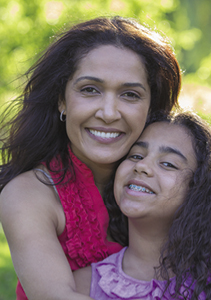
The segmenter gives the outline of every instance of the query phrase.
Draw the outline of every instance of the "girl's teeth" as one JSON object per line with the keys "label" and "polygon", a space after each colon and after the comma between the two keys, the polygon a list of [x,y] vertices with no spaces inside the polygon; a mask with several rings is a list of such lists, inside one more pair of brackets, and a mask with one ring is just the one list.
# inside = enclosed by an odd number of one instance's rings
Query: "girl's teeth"
{"label": "girl's teeth", "polygon": [[153,194],[153,192],[144,187],[135,185],[134,184],[130,184],[129,187],[129,189],[136,191],[147,192],[145,193]]}
{"label": "girl's teeth", "polygon": [[119,136],[121,134],[119,133],[112,132],[112,133],[107,132],[103,132],[89,129],[91,130],[88,130],[94,135],[98,137],[105,138],[115,138]]}

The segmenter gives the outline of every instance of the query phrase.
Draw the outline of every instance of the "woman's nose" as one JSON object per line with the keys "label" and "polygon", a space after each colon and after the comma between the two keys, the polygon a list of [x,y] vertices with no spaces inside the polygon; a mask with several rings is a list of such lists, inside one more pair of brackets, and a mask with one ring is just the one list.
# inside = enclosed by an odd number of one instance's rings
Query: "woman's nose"
{"label": "woman's nose", "polygon": [[119,110],[118,104],[118,100],[116,96],[111,95],[107,95],[100,101],[102,101],[99,108],[96,113],[95,116],[96,118],[100,118],[101,119],[106,123],[108,124],[118,120],[121,119],[121,114]]}

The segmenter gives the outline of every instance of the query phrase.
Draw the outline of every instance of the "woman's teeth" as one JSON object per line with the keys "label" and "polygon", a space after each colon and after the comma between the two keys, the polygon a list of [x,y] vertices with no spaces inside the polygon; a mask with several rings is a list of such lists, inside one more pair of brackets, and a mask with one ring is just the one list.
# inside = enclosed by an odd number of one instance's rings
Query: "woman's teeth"
{"label": "woman's teeth", "polygon": [[113,132],[109,133],[111,132],[105,132],[93,130],[89,129],[90,132],[94,135],[98,137],[105,138],[115,138],[119,136],[121,134],[119,133]]}
{"label": "woman's teeth", "polygon": [[134,184],[130,184],[129,187],[129,189],[136,191],[145,192],[145,193],[154,194],[153,192],[144,187],[135,185]]}

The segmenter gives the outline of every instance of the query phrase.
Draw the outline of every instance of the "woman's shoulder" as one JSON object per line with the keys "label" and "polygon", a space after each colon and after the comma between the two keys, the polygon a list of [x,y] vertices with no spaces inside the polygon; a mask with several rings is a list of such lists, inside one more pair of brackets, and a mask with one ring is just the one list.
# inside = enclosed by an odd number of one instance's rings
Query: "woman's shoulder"
{"label": "woman's shoulder", "polygon": [[45,184],[46,180],[43,173],[37,174],[34,170],[30,170],[21,174],[17,176],[8,183],[3,189],[0,195],[0,219],[4,222],[8,223],[8,220],[17,220],[20,215],[24,218],[34,218],[39,217],[39,219],[43,218],[48,217],[58,223],[58,219],[62,215],[63,211],[61,205],[58,200],[55,191],[51,185]]}
{"label": "woman's shoulder", "polygon": [[38,167],[28,171],[22,173],[13,178],[11,181],[9,181],[3,189],[1,193],[1,195],[5,195],[6,194],[8,196],[14,193],[22,194],[33,193],[39,194],[40,193],[48,194],[50,190],[51,191],[55,189],[51,187],[53,182],[51,178],[50,174],[47,169],[44,165],[42,165],[38,166]]}
{"label": "woman's shoulder", "polygon": [[[36,174],[34,170],[30,170],[30,171],[25,172],[18,175],[9,182],[7,184],[3,189],[0,197],[4,199],[4,198],[11,201],[14,200],[14,203],[18,197],[19,199],[20,194],[21,198],[23,202],[25,198],[29,199],[28,197],[31,193],[33,197],[35,193],[37,195],[41,193],[47,193],[48,189],[48,186],[43,183],[41,177],[39,181],[39,179]],[[24,197],[22,196],[25,195]]]}

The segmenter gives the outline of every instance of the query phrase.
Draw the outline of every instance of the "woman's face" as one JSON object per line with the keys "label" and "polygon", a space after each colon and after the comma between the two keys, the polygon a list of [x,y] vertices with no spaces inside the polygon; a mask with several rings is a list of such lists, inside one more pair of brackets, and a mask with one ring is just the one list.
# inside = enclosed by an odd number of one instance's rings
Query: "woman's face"
{"label": "woman's face", "polygon": [[183,203],[185,195],[188,189],[190,179],[196,168],[197,164],[191,138],[182,126],[171,124],[164,122],[158,122],[150,125],[145,129],[141,136],[131,149],[126,159],[118,167],[115,179],[114,192],[117,203],[124,214],[131,218],[144,218],[159,223],[172,221],[174,215],[179,206]]}
{"label": "woman's face", "polygon": [[72,79],[67,83],[65,95],[65,102],[59,103],[59,111],[65,110],[66,118],[66,128],[68,136],[71,142],[72,151],[77,157],[91,168],[96,166],[96,164],[112,164],[116,162],[128,152],[131,146],[138,138],[144,126],[150,105],[150,88],[147,81],[147,76],[144,65],[139,56],[133,51],[126,49],[121,49],[110,45],[102,46],[90,51],[80,62],[78,67]]}

